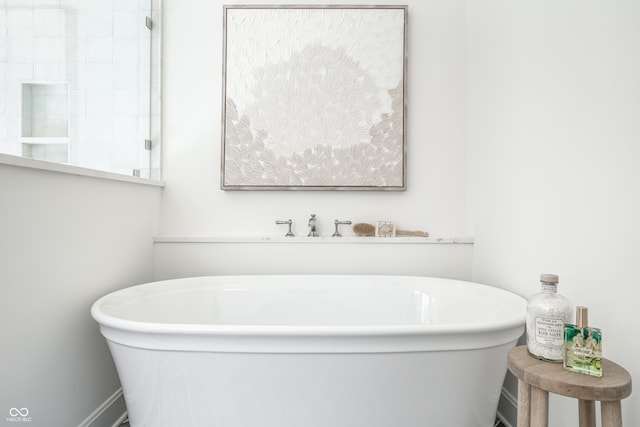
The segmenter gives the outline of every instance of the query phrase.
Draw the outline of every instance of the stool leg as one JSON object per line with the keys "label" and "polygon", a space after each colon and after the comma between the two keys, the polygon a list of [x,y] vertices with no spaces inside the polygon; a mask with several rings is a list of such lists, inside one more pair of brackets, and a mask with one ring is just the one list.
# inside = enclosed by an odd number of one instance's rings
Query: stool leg
{"label": "stool leg", "polygon": [[595,412],[595,402],[587,400],[579,400],[579,427],[596,427]]}
{"label": "stool leg", "polygon": [[531,387],[531,413],[530,417],[531,423],[531,427],[548,427],[548,417],[549,403],[548,398],[550,394],[546,391],[535,387]]}
{"label": "stool leg", "polygon": [[531,386],[521,380],[518,380],[518,399],[517,422],[517,427],[530,427],[530,403],[531,395],[530,397]]}
{"label": "stool leg", "polygon": [[622,427],[621,403],[618,399],[618,401],[601,401],[602,423],[602,427]]}

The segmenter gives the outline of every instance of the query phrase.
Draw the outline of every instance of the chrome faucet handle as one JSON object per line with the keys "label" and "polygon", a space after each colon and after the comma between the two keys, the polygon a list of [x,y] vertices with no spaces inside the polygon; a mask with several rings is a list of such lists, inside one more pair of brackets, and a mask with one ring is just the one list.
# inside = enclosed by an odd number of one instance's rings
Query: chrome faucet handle
{"label": "chrome faucet handle", "polygon": [[332,235],[332,237],[342,237],[342,236],[339,231],[339,225],[348,225],[352,224],[352,221],[348,220],[346,221],[339,221],[337,218],[334,222],[335,226],[335,231]]}
{"label": "chrome faucet handle", "polygon": [[290,219],[286,220],[276,220],[276,224],[280,225],[284,224],[288,224],[288,231],[285,235],[285,237],[294,237],[294,235],[292,232],[292,220]]}

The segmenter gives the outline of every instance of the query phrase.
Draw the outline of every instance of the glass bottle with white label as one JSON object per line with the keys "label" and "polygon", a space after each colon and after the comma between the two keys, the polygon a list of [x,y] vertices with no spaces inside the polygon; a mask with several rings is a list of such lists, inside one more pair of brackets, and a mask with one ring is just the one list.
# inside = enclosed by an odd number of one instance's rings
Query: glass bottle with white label
{"label": "glass bottle with white label", "polygon": [[573,306],[567,298],[557,293],[558,276],[554,274],[541,274],[540,279],[542,287],[542,292],[533,295],[528,299],[527,312],[526,335],[528,352],[533,356],[542,360],[558,363],[562,363],[563,359],[564,337],[564,324],[573,322]]}

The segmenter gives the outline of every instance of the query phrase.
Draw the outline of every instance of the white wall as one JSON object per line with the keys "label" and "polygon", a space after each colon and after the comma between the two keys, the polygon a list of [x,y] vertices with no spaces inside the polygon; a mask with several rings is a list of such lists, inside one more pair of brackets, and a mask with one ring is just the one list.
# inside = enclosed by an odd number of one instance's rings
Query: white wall
{"label": "white wall", "polygon": [[[28,408],[32,426],[77,426],[120,388],[108,348],[89,312],[91,304],[102,295],[119,288],[152,280],[152,237],[156,229],[161,188],[137,184],[70,175],[53,172],[0,165],[0,301],[0,342],[2,346],[2,362],[0,368],[0,419],[8,418],[10,408]],[[92,425],[111,425],[119,414],[111,414],[110,423]]]}
{"label": "white wall", "polygon": [[[640,167],[640,25],[640,3],[634,0],[606,2],[587,0],[513,2],[509,0],[467,1],[467,32],[468,140],[470,148],[470,189],[475,230],[474,279],[504,287],[525,296],[538,291],[538,275],[544,272],[560,274],[559,290],[575,304],[590,307],[590,323],[604,330],[604,355],[626,367],[635,379],[640,378],[640,343],[635,339],[633,325],[640,293],[637,283],[640,272],[638,242],[640,238]],[[577,404],[569,399],[551,399],[552,425],[577,425]],[[640,425],[640,396],[636,393],[623,402],[624,425]]]}
{"label": "white wall", "polygon": [[[332,234],[334,219],[368,222],[391,219],[404,229],[422,229],[436,235],[467,234],[466,163],[464,133],[465,97],[464,88],[464,0],[393,0],[387,4],[409,4],[409,47],[407,141],[408,147],[408,191],[399,193],[361,192],[224,192],[220,190],[222,14],[224,1],[198,0],[165,0],[163,17],[164,33],[163,60],[163,178],[167,183],[163,200],[160,233],[166,235],[209,236],[247,236],[284,234],[284,229],[274,224],[275,219],[293,219],[295,234],[307,235],[306,224],[311,212],[318,215],[321,235]],[[291,2],[295,4],[317,4],[317,0]],[[353,0],[333,1],[333,4],[355,4]]]}
{"label": "white wall", "polygon": [[[296,239],[292,242],[283,237],[265,241],[237,241],[229,239],[214,239],[196,242],[184,241],[177,242],[173,241],[156,242],[154,253],[154,276],[158,280],[194,276],[248,274],[351,274],[392,275],[396,274],[440,277],[463,280],[471,280],[473,243],[457,243],[429,244],[410,242],[398,237],[381,241],[375,238],[365,239],[358,237]],[[309,239],[319,239],[310,243]]]}

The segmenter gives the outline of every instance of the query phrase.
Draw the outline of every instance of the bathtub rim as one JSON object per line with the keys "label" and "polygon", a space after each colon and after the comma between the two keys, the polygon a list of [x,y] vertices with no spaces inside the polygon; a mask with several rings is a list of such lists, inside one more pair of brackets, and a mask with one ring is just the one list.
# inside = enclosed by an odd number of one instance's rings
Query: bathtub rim
{"label": "bathtub rim", "polygon": [[[160,350],[187,351],[205,351],[279,353],[367,352],[446,351],[493,347],[509,342],[515,342],[524,332],[526,316],[526,300],[513,292],[492,286],[469,281],[425,276],[395,275],[335,275],[331,274],[293,275],[274,274],[270,275],[232,275],[200,276],[154,281],[117,290],[101,297],[91,306],[91,315],[100,326],[101,333],[109,341],[130,347]],[[114,294],[129,289],[192,279],[205,280],[209,278],[232,278],[236,279],[266,277],[274,278],[281,277],[293,278],[316,277],[347,278],[351,276],[362,277],[393,277],[413,279],[434,279],[488,288],[509,294],[523,306],[522,314],[508,321],[485,323],[479,325],[467,324],[445,325],[425,324],[369,325],[270,325],[156,323],[117,318],[100,311],[101,304]]]}

